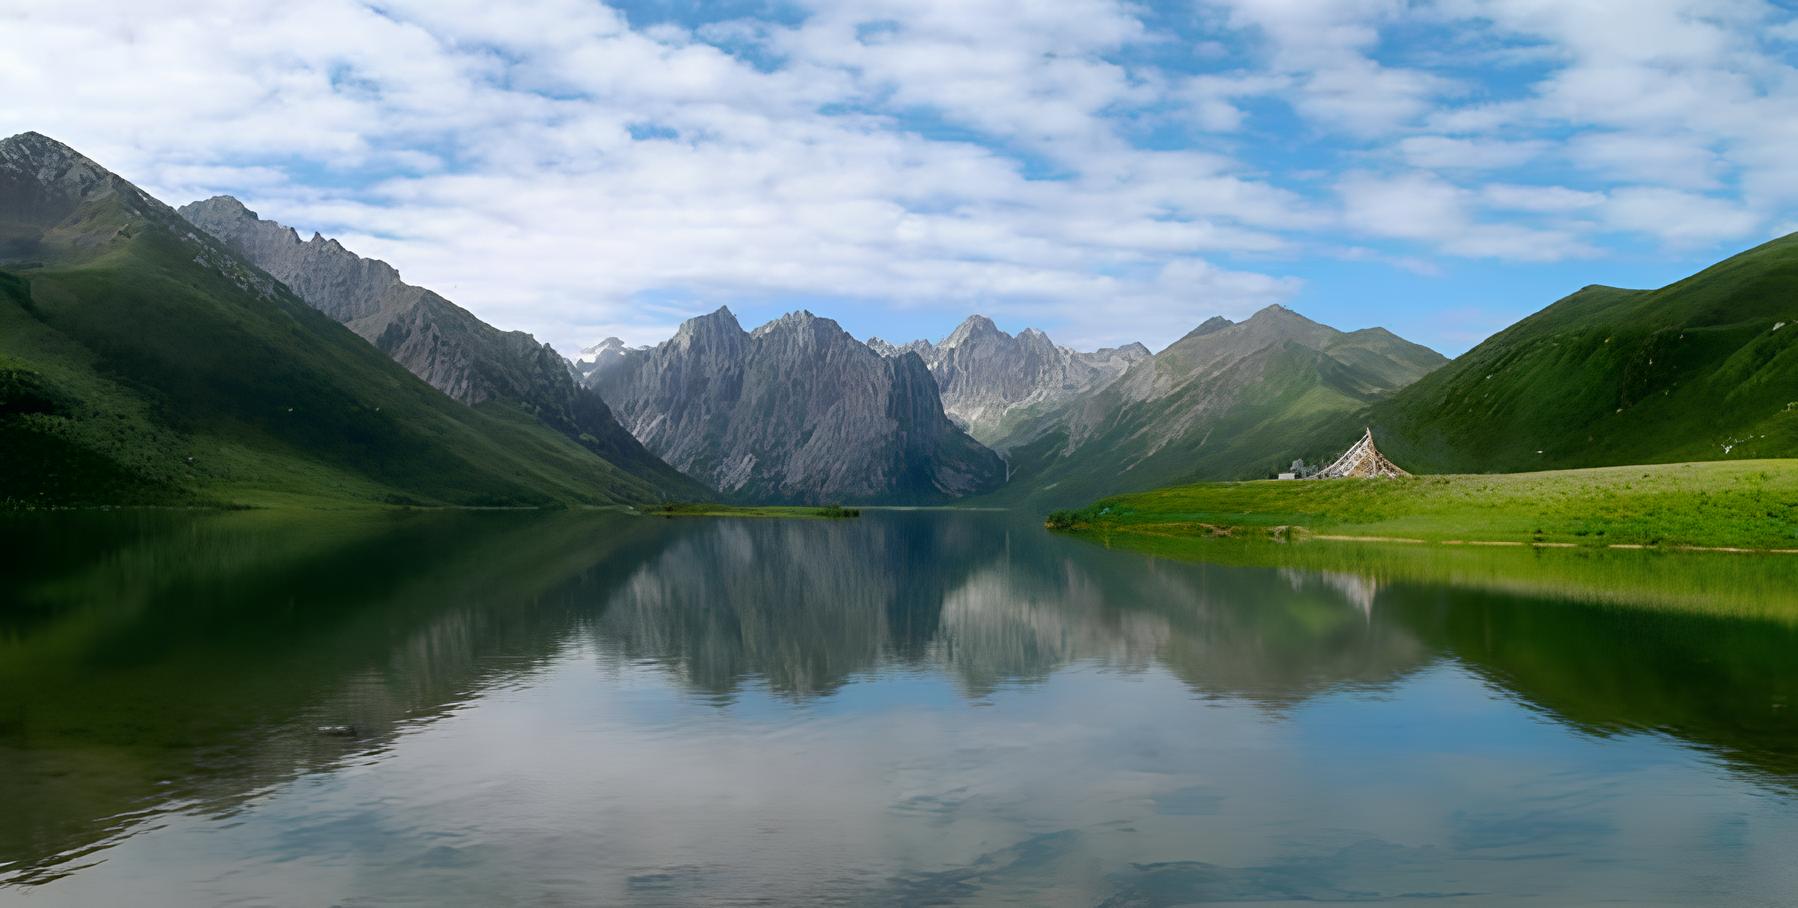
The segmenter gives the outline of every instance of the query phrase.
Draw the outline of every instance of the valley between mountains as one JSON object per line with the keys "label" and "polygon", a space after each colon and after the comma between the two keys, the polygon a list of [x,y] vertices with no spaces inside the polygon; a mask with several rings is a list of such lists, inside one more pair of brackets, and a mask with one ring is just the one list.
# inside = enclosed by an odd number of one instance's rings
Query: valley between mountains
{"label": "valley between mountains", "polygon": [[1485,473],[1798,455],[1798,236],[1775,240],[1658,291],[1585,287],[1452,360],[1378,327],[1343,332],[1276,305],[1238,321],[1204,316],[1205,300],[1194,300],[1194,330],[1158,352],[1140,344],[1080,352],[1032,328],[1011,335],[977,314],[942,339],[858,340],[831,319],[800,310],[747,329],[727,307],[686,321],[666,342],[636,348],[610,337],[569,360],[524,332],[506,331],[335,240],[270,221],[226,195],[173,208],[56,140],[30,132],[0,141],[0,497],[12,507],[144,505],[541,507],[707,501],[741,504],[973,504],[1046,511],[1123,493],[1202,481],[1270,478],[1297,462],[1321,463],[1372,427],[1386,453],[1415,472]]}

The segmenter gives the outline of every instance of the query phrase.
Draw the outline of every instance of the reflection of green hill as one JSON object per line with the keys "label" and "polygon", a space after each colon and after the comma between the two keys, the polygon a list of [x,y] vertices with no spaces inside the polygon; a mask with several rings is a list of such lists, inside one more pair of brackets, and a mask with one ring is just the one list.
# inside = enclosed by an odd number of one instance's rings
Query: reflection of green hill
{"label": "reflection of green hill", "polygon": [[1003,561],[977,573],[945,602],[938,652],[971,689],[981,693],[1004,681],[1040,678],[1073,661],[1087,661],[1133,669],[1159,662],[1198,691],[1213,696],[1242,696],[1273,703],[1292,702],[1337,685],[1389,683],[1427,662],[1430,654],[1403,630],[1368,618],[1363,606],[1367,590],[1330,577],[1155,560],[1122,553],[1099,553],[1061,539],[1027,540],[1025,531],[1016,533]]}
{"label": "reflection of green hill", "polygon": [[1625,550],[1572,550],[1517,547],[1453,547],[1324,541],[1284,544],[1255,539],[1167,536],[1120,532],[1095,538],[1103,547],[1129,550],[1178,561],[1251,567],[1291,568],[1359,576],[1382,584],[1404,581],[1610,605],[1798,622],[1798,556]]}
{"label": "reflection of green hill", "polygon": [[1482,592],[1462,592],[1449,599],[1434,588],[1403,586],[1383,590],[1376,609],[1489,678],[1495,685],[1524,698],[1582,730],[1599,735],[1646,731],[1671,735],[1717,755],[1738,768],[1798,791],[1798,626],[1787,623],[1574,606],[1561,602]]}
{"label": "reflection of green hill", "polygon": [[[1130,671],[1162,666],[1202,696],[1249,698],[1274,713],[1333,689],[1387,685],[1443,658],[1455,658],[1559,720],[1596,735],[1644,728],[1678,736],[1750,772],[1791,784],[1798,774],[1798,625],[1531,597],[1524,569],[1544,554],[1498,551],[1450,566],[1412,560],[1415,549],[1267,545],[1243,566],[1180,562],[1054,536],[998,514],[879,512],[856,521],[652,520],[609,514],[243,514],[17,515],[0,522],[0,546],[15,557],[0,590],[0,857],[35,875],[55,873],[51,855],[94,846],[144,812],[181,804],[228,812],[256,791],[392,742],[400,722],[433,717],[571,651],[662,666],[684,688],[721,699],[756,684],[793,699],[818,697],[895,665],[950,674],[973,697],[1081,662]],[[1586,579],[1638,573],[1695,597],[1723,582],[1708,566],[1681,581],[1681,564],[1751,565],[1751,559],[1603,558],[1573,558]],[[358,741],[319,736],[317,726],[349,723],[363,733]]]}
{"label": "reflection of green hill", "polygon": [[[637,556],[629,551],[659,545],[668,528],[611,514],[279,515],[251,512],[199,516],[167,514],[16,516],[0,523],[0,541],[21,567],[0,585],[0,728],[0,798],[10,816],[0,827],[0,859],[33,863],[96,840],[136,812],[183,800],[223,811],[263,787],[386,739],[398,721],[430,715],[551,655],[576,620],[567,608],[602,600]],[[320,737],[316,725],[355,723],[361,741]],[[538,600],[559,587],[572,591],[558,600]],[[481,658],[497,651],[513,657],[497,662]]]}

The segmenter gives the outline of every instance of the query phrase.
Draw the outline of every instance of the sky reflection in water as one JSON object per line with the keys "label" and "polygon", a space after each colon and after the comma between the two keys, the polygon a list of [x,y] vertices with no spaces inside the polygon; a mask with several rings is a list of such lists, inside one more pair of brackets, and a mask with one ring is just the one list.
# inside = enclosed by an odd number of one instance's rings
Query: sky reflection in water
{"label": "sky reflection in water", "polygon": [[[1056,537],[1003,514],[877,513],[852,522],[666,521],[607,515],[70,515],[0,522],[7,550],[23,555],[0,589],[0,823],[0,905],[773,903],[1167,905],[1216,901],[1352,901],[1775,904],[1798,886],[1789,853],[1798,840],[1798,623],[1549,600],[1414,580],[1383,584],[1353,573],[1181,563]],[[318,733],[340,723],[356,727],[354,739]]]}

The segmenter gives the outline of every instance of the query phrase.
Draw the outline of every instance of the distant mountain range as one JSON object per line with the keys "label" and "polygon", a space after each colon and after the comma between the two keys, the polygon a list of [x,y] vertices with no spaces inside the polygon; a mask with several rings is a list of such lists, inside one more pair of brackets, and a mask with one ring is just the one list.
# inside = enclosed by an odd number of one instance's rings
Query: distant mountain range
{"label": "distant mountain range", "polygon": [[1240,323],[1214,317],[1154,356],[1138,361],[1116,379],[1035,414],[993,442],[1009,461],[1011,481],[991,498],[997,503],[1042,508],[1088,502],[1103,495],[1187,481],[1266,477],[1290,464],[1291,452],[1339,423],[1340,419],[1386,397],[1447,362],[1441,355],[1378,328],[1345,333],[1312,321],[1280,306],[1269,306]]}
{"label": "distant mountain range", "polygon": [[939,503],[965,500],[1041,511],[1121,492],[1195,480],[1255,478],[1336,453],[1371,425],[1385,454],[1413,472],[1482,472],[1798,454],[1798,235],[1763,245],[1655,292],[1590,286],[1503,331],[1453,362],[1377,327],[1344,333],[1274,305],[1239,323],[1214,317],[1157,354],[1138,344],[1079,353],[1030,328],[1012,336],[976,315],[939,342],[858,341],[831,320],[798,311],[746,332],[727,308],[686,322],[668,342],[637,348],[610,337],[566,361],[526,333],[499,330],[429,290],[404,283],[395,269],[316,234],[310,240],[222,195],[174,210],[57,141],[29,132],[0,141],[0,464],[0,505],[376,502],[446,505],[557,505],[714,498],[751,502]]}
{"label": "distant mountain range", "polygon": [[1118,377],[1133,364],[1149,357],[1151,352],[1140,343],[1083,353],[1054,344],[1041,330],[1026,329],[1015,336],[1002,331],[987,317],[976,315],[967,319],[939,344],[919,339],[896,347],[878,338],[869,339],[869,346],[886,356],[915,352],[929,368],[939,387],[945,412],[975,438],[989,445],[1036,411],[1093,390]]}
{"label": "distant mountain range", "polygon": [[652,348],[630,349],[609,341],[584,354],[584,381],[603,395],[631,431],[656,455],[729,497],[757,501],[807,500],[894,503],[940,502],[996,489],[1004,480],[1004,467],[998,456],[968,436],[945,416],[935,383],[923,361],[912,353],[887,358],[848,334],[833,321],[795,312],[747,333],[727,308],[683,323],[672,339]]}

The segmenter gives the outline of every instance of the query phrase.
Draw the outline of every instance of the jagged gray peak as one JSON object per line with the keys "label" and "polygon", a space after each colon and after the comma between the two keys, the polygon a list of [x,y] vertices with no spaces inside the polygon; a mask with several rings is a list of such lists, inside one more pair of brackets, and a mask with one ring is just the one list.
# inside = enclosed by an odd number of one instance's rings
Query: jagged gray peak
{"label": "jagged gray peak", "polygon": [[304,241],[294,229],[260,217],[232,196],[217,196],[179,208],[180,215],[286,285],[307,304],[344,324],[423,380],[455,399],[472,406],[495,402],[516,406],[629,472],[684,495],[696,494],[700,489],[653,456],[618,423],[601,397],[577,384],[561,356],[526,332],[499,330],[432,291],[405,283],[389,263],[356,255],[336,241],[316,234]]}
{"label": "jagged gray peak", "polygon": [[1102,386],[1123,374],[1132,364],[1151,355],[1141,343],[1084,353],[1054,344],[1044,332],[1030,327],[1014,336],[1003,331],[988,317],[974,314],[938,344],[921,340],[898,346],[875,339],[869,345],[889,357],[910,351],[924,360],[939,388],[946,413],[976,438],[989,443],[1002,436],[1025,414]]}
{"label": "jagged gray peak", "polygon": [[398,296],[414,299],[427,291],[403,283],[397,270],[383,261],[358,257],[334,239],[327,239],[316,233],[304,242],[293,228],[261,218],[232,196],[217,196],[183,206],[179,212],[195,225],[226,242],[289,287],[307,303],[346,325],[392,307]]}
{"label": "jagged gray peak", "polygon": [[608,337],[598,343],[581,349],[576,357],[570,363],[571,372],[579,383],[585,384],[590,376],[618,366],[625,355],[632,350],[644,350],[648,347],[630,348],[622,339],[615,337]]}
{"label": "jagged gray peak", "polygon": [[761,501],[930,502],[991,490],[1004,480],[1000,458],[963,433],[944,415],[935,384],[922,360],[912,354],[884,357],[848,334],[836,322],[804,312],[791,313],[746,333],[728,308],[684,322],[671,340],[649,349],[621,350],[613,365],[587,376],[644,445],[673,465],[739,499]]}

